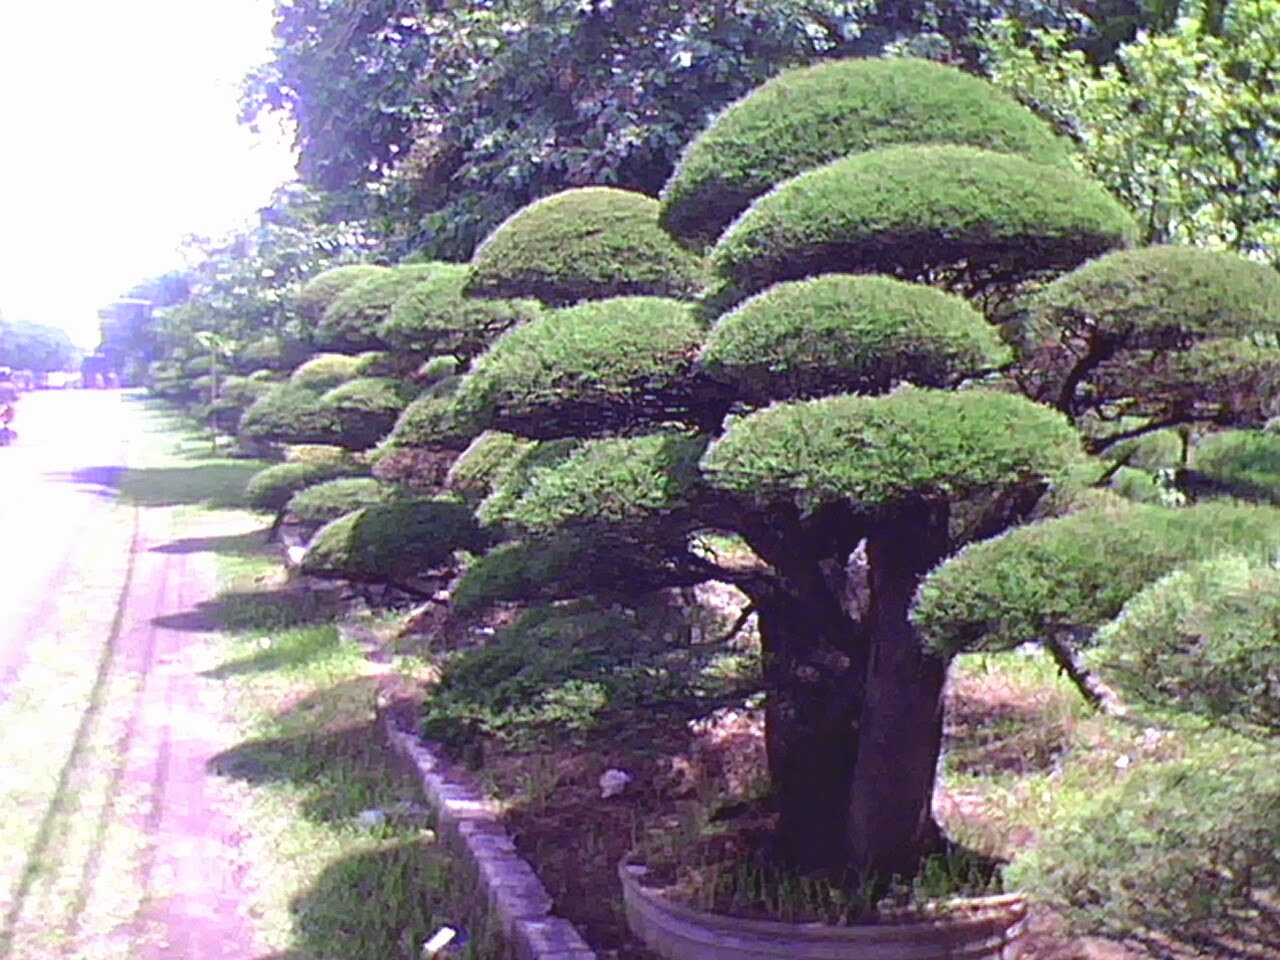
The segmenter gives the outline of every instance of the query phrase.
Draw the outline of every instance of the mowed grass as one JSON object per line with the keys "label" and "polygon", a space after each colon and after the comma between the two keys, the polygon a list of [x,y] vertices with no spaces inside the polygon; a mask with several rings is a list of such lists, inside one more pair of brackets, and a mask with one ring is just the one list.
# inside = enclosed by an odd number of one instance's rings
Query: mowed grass
{"label": "mowed grass", "polygon": [[479,960],[501,955],[495,940],[483,926],[474,930],[467,908],[478,896],[434,838],[415,779],[392,761],[374,719],[378,679],[357,646],[340,638],[336,627],[319,613],[313,596],[280,588],[275,558],[243,556],[226,560],[227,586],[218,608],[224,623],[223,659],[211,672],[229,686],[243,740],[216,758],[214,771],[236,784],[247,830],[247,851],[263,936],[269,947],[290,960],[405,960],[420,957],[422,944],[444,924],[467,930],[468,942],[450,956]]}

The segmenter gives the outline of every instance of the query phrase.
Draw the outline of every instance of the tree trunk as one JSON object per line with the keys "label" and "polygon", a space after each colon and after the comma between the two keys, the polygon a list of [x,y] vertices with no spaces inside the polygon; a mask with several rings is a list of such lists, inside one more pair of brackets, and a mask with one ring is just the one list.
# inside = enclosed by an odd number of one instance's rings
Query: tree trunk
{"label": "tree trunk", "polygon": [[789,866],[805,872],[843,869],[846,855],[840,840],[846,833],[848,810],[847,798],[856,756],[855,722],[861,693],[860,666],[853,657],[823,641],[802,600],[789,594],[756,601],[767,689],[765,736],[773,798],[779,817],[773,854]]}
{"label": "tree trunk", "polygon": [[921,577],[949,553],[947,507],[919,504],[878,522],[868,537],[867,549],[870,572],[870,652],[858,732],[857,759],[851,782],[847,828],[849,866],[861,876],[883,883],[894,877],[914,877],[922,858],[940,849],[941,832],[932,816],[932,799],[942,738],[945,662],[924,647],[908,619],[909,606]]}

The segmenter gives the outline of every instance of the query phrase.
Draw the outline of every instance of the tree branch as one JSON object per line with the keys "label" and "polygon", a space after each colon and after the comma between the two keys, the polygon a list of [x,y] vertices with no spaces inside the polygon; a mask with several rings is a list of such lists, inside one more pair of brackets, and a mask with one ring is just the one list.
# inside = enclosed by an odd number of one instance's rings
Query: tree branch
{"label": "tree branch", "polygon": [[1123,716],[1127,711],[1118,694],[1084,666],[1077,649],[1065,637],[1057,636],[1044,641],[1043,645],[1062,673],[1068,677],[1081,695],[1094,708],[1107,716]]}

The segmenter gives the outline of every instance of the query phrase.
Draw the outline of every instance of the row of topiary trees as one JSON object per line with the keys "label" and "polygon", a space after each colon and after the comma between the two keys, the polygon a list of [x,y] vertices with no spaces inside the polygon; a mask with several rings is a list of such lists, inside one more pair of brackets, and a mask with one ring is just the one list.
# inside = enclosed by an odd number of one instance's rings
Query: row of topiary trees
{"label": "row of topiary trees", "polygon": [[[660,200],[596,186],[540,199],[497,228],[467,264],[340,268],[315,279],[304,293],[319,345],[341,354],[312,359],[256,399],[240,419],[241,436],[262,443],[331,443],[345,456],[273,467],[256,482],[260,505],[282,510],[291,494],[320,480],[347,484],[302,501],[313,521],[358,506],[318,531],[303,563],[314,572],[405,584],[446,580],[460,551],[470,558],[453,591],[470,602],[626,595],[717,580],[741,589],[756,614],[763,653],[769,771],[779,817],[773,853],[797,868],[910,879],[946,842],[932,812],[948,662],[964,651],[1046,643],[1070,670],[1098,631],[1128,666],[1126,693],[1182,698],[1180,682],[1151,682],[1166,663],[1111,623],[1143,591],[1194,562],[1232,551],[1271,551],[1280,535],[1277,512],[1244,504],[1138,505],[1083,487],[1137,462],[1163,430],[1260,425],[1273,413],[1280,367],[1280,281],[1271,269],[1219,251],[1167,247],[1135,249],[1131,215],[1073,168],[1069,147],[1031,113],[978,79],[923,60],[847,60],[783,74],[730,108],[690,145]],[[1186,699],[1186,706],[1275,726],[1280,713],[1245,695]],[[702,546],[708,534],[731,535],[750,550],[729,563]],[[380,486],[334,479],[370,468]],[[1183,658],[1179,677],[1211,667]]]}

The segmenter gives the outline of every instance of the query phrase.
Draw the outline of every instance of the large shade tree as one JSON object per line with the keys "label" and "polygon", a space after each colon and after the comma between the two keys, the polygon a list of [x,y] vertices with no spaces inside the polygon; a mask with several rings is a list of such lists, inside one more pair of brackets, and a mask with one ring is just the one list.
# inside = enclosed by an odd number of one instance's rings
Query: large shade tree
{"label": "large shade tree", "polygon": [[[757,614],[763,653],[769,769],[778,815],[775,851],[801,869],[845,868],[865,877],[910,876],[946,842],[930,811],[942,733],[943,688],[953,645],[926,637],[909,614],[923,577],[958,550],[1024,522],[1045,490],[1083,457],[1082,430],[1109,416],[1126,416],[1127,432],[1166,425],[1174,408],[1186,419],[1253,415],[1251,403],[1177,404],[1172,378],[1210,356],[1263,374],[1276,359],[1246,335],[1274,328],[1276,314],[1185,316],[1179,334],[1134,330],[1160,321],[1103,314],[1063,323],[1060,288],[1008,337],[958,292],[1017,291],[1133,243],[1137,225],[1104,190],[1065,167],[1048,131],[1000,93],[947,68],[896,59],[826,65],[827,98],[813,94],[814,70],[787,75],[730,109],[693,145],[664,194],[663,220],[694,244],[710,240],[711,295],[698,301],[582,287],[583,303],[551,310],[504,335],[478,358],[454,391],[414,410],[416,432],[442,446],[460,446],[487,428],[527,438],[479,508],[480,518],[521,540],[497,548],[491,579],[540,597],[555,592],[522,555],[543,547],[560,557],[574,537],[593,561],[576,565],[559,585],[562,594],[596,590],[591,571],[624,568],[646,588],[721,580],[739,586]],[[735,142],[744,154],[797,149],[794,116],[814,104],[842,127],[842,142],[818,145],[794,163],[770,162],[773,180],[743,189],[702,162],[717,142]],[[489,285],[506,297],[545,295],[541,266],[572,261],[562,244],[540,247],[526,239]],[[944,89],[952,99],[947,111],[868,111],[866,86],[896,86],[936,100]],[[699,545],[706,530],[737,534],[755,554],[750,563],[724,563]],[[1095,327],[1128,337],[1100,362],[1072,366]],[[1150,371],[1114,377],[1106,363],[1125,348],[1151,355]],[[675,209],[691,196],[729,228],[716,238],[705,217]],[[1017,385],[1051,381],[1058,389],[1028,398]],[[1228,271],[1207,281],[1225,298]],[[537,224],[533,216],[513,218],[504,231]],[[1131,408],[1125,401],[1151,394],[1152,404]]]}

